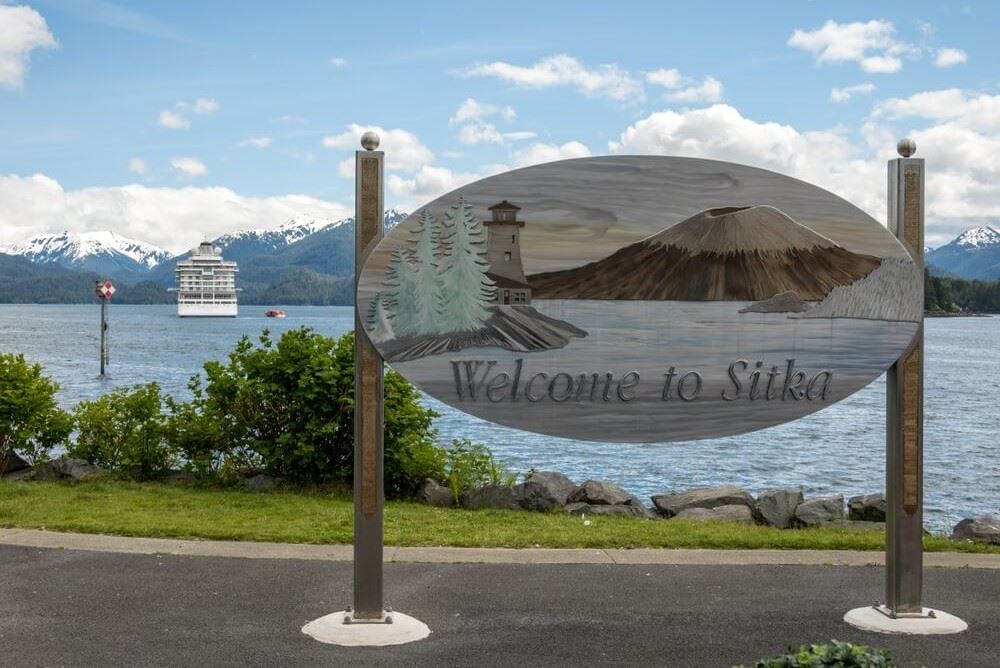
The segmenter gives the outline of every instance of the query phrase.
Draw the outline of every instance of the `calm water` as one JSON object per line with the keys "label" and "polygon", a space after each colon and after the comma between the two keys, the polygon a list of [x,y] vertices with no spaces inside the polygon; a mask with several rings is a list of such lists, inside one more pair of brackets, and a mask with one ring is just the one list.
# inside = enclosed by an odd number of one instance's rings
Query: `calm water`
{"label": "calm water", "polygon": [[[795,422],[740,436],[689,443],[629,444],[579,442],[508,429],[468,416],[428,398],[426,402],[442,414],[437,423],[442,439],[463,438],[486,442],[512,470],[543,469],[561,470],[579,481],[588,477],[613,481],[640,496],[673,489],[729,483],[742,485],[755,493],[772,486],[802,486],[807,495],[834,493],[849,495],[882,490],[884,477],[884,380],[879,380],[846,400]],[[110,378],[98,379],[98,310],[96,306],[0,305],[0,350],[22,352],[32,361],[41,362],[62,387],[61,401],[67,406],[117,386],[156,380],[167,392],[186,397],[186,383],[206,359],[222,359],[241,335],[256,336],[265,326],[275,333],[303,325],[333,336],[353,327],[353,310],[348,307],[287,307],[287,319],[264,319],[262,307],[246,306],[238,319],[177,319],[171,306],[112,306],[110,310]],[[929,319],[926,324],[926,392],[925,455],[926,521],[932,530],[945,531],[963,516],[1000,512],[1000,317],[984,318]]]}

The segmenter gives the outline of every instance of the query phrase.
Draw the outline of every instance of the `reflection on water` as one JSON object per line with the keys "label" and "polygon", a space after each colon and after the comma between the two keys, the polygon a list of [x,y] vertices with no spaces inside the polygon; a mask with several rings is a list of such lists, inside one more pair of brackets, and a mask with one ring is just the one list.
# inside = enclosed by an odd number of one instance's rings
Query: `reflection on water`
{"label": "reflection on water", "polygon": [[[437,423],[442,440],[468,438],[488,443],[509,467],[519,472],[532,468],[560,470],[581,481],[588,477],[614,481],[640,496],[672,489],[728,483],[743,485],[755,493],[772,486],[802,486],[808,495],[835,493],[847,495],[882,490],[884,474],[884,382],[879,380],[844,401],[794,422],[744,435],[693,442],[626,444],[572,441],[506,428],[469,416],[428,398],[427,402],[442,414]],[[169,306],[111,306],[111,378],[98,380],[98,309],[92,306],[0,305],[0,350],[24,352],[30,360],[41,362],[63,387],[60,399],[67,406],[118,385],[157,380],[167,391],[183,397],[187,380],[205,360],[223,358],[241,334],[256,335],[266,326],[276,333],[305,324],[333,336],[353,327],[353,309],[346,307],[284,307],[289,316],[282,320],[264,319],[262,307],[243,306],[240,319],[177,319]],[[927,523],[933,530],[946,530],[961,517],[984,513],[1000,514],[1000,472],[996,434],[1000,433],[1000,345],[1000,318],[929,319],[926,324],[925,478]]]}

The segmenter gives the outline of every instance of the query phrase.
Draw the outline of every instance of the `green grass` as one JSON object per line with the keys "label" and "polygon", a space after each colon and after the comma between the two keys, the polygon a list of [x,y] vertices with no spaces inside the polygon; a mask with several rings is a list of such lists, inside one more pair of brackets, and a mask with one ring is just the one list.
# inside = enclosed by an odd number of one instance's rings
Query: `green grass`
{"label": "green grass", "polygon": [[[353,506],[349,497],[285,492],[254,493],[232,490],[104,481],[74,484],[0,482],[0,526],[116,535],[331,544],[349,544],[352,540]],[[724,523],[680,521],[645,521],[628,518],[590,517],[590,526],[571,516],[513,511],[470,511],[434,508],[410,502],[388,502],[385,513],[385,543],[390,545],[417,546],[598,548],[833,549],[884,550],[883,533],[832,528],[783,531],[771,528]],[[1000,552],[1000,548],[954,543],[942,537],[926,537],[924,542],[927,551]]]}

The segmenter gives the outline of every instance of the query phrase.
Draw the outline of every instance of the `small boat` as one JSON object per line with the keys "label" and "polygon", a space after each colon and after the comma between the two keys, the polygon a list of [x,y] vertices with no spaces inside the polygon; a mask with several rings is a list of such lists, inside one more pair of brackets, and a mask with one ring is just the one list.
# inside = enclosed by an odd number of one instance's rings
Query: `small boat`
{"label": "small boat", "polygon": [[265,316],[271,318],[285,318],[286,314],[284,310],[278,309],[270,309],[265,312]]}

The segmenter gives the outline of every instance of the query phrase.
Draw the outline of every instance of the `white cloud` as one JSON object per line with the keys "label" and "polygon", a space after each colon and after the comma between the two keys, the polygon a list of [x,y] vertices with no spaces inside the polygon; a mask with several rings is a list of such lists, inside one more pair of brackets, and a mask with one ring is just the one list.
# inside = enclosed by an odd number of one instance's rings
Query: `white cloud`
{"label": "white cloud", "polygon": [[504,139],[511,141],[521,141],[534,138],[538,135],[534,132],[528,131],[513,131],[504,133],[503,134]]}
{"label": "white cloud", "polygon": [[[386,155],[386,170],[413,172],[434,162],[434,154],[412,133],[398,128],[389,130],[376,126],[364,126],[356,124],[350,124],[344,133],[327,136],[322,139],[322,145],[327,148],[338,150],[361,150],[360,137],[367,130],[374,130],[380,137],[379,150],[384,150]],[[347,161],[349,165],[346,176],[354,176],[353,157]],[[341,174],[345,176],[344,163],[341,163]]]}
{"label": "white cloud", "polygon": [[646,79],[649,83],[669,88],[677,88],[681,86],[683,77],[677,69],[659,69],[653,71],[647,72]]}
{"label": "white cloud", "polygon": [[395,174],[388,175],[386,183],[389,191],[398,206],[408,210],[412,210],[439,196],[466,184],[481,179],[482,175],[475,173],[459,173],[443,167],[423,166],[410,177],[405,178]]}
{"label": "white cloud", "polygon": [[516,167],[521,167],[572,158],[588,157],[592,154],[587,147],[578,141],[570,141],[561,145],[537,142],[521,150],[513,152],[513,160]]}
{"label": "white cloud", "polygon": [[859,84],[840,88],[835,88],[831,89],[830,96],[831,101],[838,103],[843,103],[847,102],[857,95],[868,95],[875,91],[875,85],[869,82]]}
{"label": "white cloud", "polygon": [[501,132],[491,123],[480,122],[466,125],[460,129],[458,137],[461,142],[466,144],[495,143],[499,144],[511,141],[521,141],[535,137],[536,133],[528,131]]}
{"label": "white cloud", "polygon": [[190,122],[181,115],[170,110],[162,110],[159,115],[158,123],[162,127],[170,129],[186,129],[190,127]]}
{"label": "white cloud", "polygon": [[334,66],[340,68],[347,66],[347,60],[341,57],[334,57],[330,59],[330,63]]}
{"label": "white cloud", "polygon": [[216,100],[207,98],[198,98],[192,107],[195,114],[203,115],[215,113],[220,108]]}
{"label": "white cloud", "polygon": [[255,137],[249,137],[239,142],[238,146],[242,147],[246,147],[250,146],[261,149],[268,148],[273,142],[272,138],[267,136],[259,136]]}
{"label": "white cloud", "polygon": [[892,22],[884,20],[875,20],[840,24],[829,19],[820,29],[810,30],[796,29],[787,42],[788,46],[804,50],[813,54],[818,64],[830,62],[857,62],[864,71],[872,73],[890,73],[898,71],[902,66],[901,55],[919,55],[919,48],[895,38],[895,28]]}
{"label": "white cloud", "polygon": [[676,69],[659,69],[646,73],[646,80],[651,84],[663,87],[670,91],[664,95],[667,100],[685,102],[717,102],[722,98],[723,84],[712,76],[707,76],[699,84],[695,79],[683,75]]}
{"label": "white cloud", "polygon": [[449,124],[465,123],[460,129],[458,137],[460,142],[468,144],[489,143],[503,143],[507,141],[516,141],[534,137],[536,133],[523,131],[513,132],[500,132],[493,123],[486,120],[494,116],[500,116],[509,123],[516,118],[516,111],[510,106],[503,107],[478,101],[472,98],[468,98],[463,101],[454,114],[449,120]]}
{"label": "white cloud", "polygon": [[352,214],[344,205],[297,194],[263,198],[247,197],[223,187],[151,188],[139,185],[65,191],[56,180],[41,174],[30,176],[0,176],[0,243],[19,242],[39,233],[78,232],[113,230],[129,237],[147,241],[176,253],[183,252],[207,237],[211,238],[236,230],[277,227],[295,215],[308,215],[335,221]]}
{"label": "white cloud", "polygon": [[171,160],[171,166],[178,171],[180,175],[191,178],[201,176],[207,173],[207,168],[203,162],[194,157],[179,157]]}
{"label": "white cloud", "polygon": [[713,77],[708,76],[699,84],[685,87],[669,93],[666,95],[667,99],[675,101],[694,102],[717,102],[722,98],[723,88],[722,83]]}
{"label": "white cloud", "polygon": [[148,163],[144,160],[140,158],[133,158],[129,160],[128,167],[129,172],[141,175],[143,175],[147,173],[149,169]]}
{"label": "white cloud", "polygon": [[943,89],[917,93],[907,98],[889,98],[877,104],[873,113],[873,118],[883,116],[894,119],[907,118],[919,118],[936,120],[955,119],[961,126],[979,131],[1000,131],[1000,95],[967,92],[960,89]]}
{"label": "white cloud", "polygon": [[31,53],[37,49],[54,48],[59,45],[50,31],[44,18],[35,10],[27,6],[13,6],[0,4],[0,87],[16,90],[22,88]]}
{"label": "white cloud", "polygon": [[469,121],[481,120],[499,114],[505,121],[510,122],[516,118],[516,112],[512,107],[508,106],[501,107],[496,105],[480,102],[472,98],[466,98],[458,108],[455,113],[448,121],[453,124]]}
{"label": "white cloud", "polygon": [[957,48],[944,48],[937,51],[935,62],[935,67],[944,68],[950,67],[967,62],[967,55],[965,51]]}
{"label": "white cloud", "polygon": [[541,60],[529,66],[520,66],[500,61],[475,64],[459,73],[467,77],[495,77],[521,87],[540,89],[561,86],[573,87],[588,96],[609,98],[621,102],[641,101],[644,97],[642,85],[626,71],[613,64],[600,65],[590,70],[574,57],[564,54],[559,54]]}

